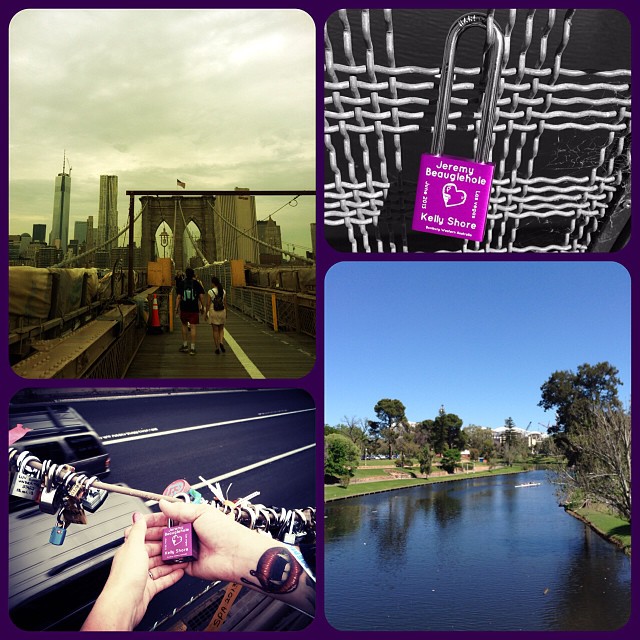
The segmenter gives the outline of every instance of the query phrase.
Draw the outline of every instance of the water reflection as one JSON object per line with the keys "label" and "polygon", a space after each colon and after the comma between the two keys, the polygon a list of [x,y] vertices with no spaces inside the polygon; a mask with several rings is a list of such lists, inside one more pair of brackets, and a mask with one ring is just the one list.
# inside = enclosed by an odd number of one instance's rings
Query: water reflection
{"label": "water reflection", "polygon": [[558,508],[553,485],[546,482],[544,471],[527,474],[526,478],[544,483],[535,488],[514,488],[522,476],[503,476],[415,488],[330,503],[326,506],[325,557],[325,612],[330,623],[339,629],[384,630],[613,630],[625,624],[630,610],[630,559]]}

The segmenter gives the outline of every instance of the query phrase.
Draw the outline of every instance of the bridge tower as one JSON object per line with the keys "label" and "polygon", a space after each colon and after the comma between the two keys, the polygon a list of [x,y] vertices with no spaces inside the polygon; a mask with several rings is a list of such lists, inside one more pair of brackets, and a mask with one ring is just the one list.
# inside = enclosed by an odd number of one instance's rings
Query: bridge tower
{"label": "bridge tower", "polygon": [[142,215],[142,235],[141,239],[142,259],[144,265],[156,258],[155,243],[155,237],[158,227],[163,223],[169,227],[173,234],[174,252],[173,256],[176,271],[184,271],[187,266],[184,262],[183,240],[186,233],[185,226],[194,221],[200,230],[201,244],[202,251],[209,261],[217,260],[216,249],[213,208],[215,196],[173,196],[142,196],[140,200],[144,211]]}

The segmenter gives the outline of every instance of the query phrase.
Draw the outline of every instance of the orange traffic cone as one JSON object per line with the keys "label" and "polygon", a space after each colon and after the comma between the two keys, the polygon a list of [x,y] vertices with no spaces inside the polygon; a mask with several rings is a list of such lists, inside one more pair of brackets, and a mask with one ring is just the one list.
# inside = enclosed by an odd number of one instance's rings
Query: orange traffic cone
{"label": "orange traffic cone", "polygon": [[158,303],[156,294],[154,294],[152,307],[151,322],[149,328],[149,332],[157,334],[162,333],[162,328],[160,322],[159,316]]}

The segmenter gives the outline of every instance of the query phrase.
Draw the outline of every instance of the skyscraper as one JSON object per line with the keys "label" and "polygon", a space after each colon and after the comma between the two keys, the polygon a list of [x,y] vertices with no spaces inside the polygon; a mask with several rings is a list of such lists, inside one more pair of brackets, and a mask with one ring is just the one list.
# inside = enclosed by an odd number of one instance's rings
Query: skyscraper
{"label": "skyscraper", "polygon": [[237,196],[217,196],[215,208],[218,213],[214,218],[215,224],[216,260],[241,259],[254,264],[258,263],[259,255],[257,245],[251,237],[256,234],[256,210],[255,197],[251,195],[243,195],[242,191],[248,191],[248,189],[236,187]]}
{"label": "skyscraper", "polygon": [[[117,207],[118,185],[118,177],[109,175],[100,175],[100,182],[99,204],[98,217],[98,244],[102,245],[108,240],[115,237],[118,232],[118,212]],[[106,250],[117,247],[117,240],[113,240],[103,249]]]}
{"label": "skyscraper", "polygon": [[63,171],[56,177],[55,184],[53,211],[53,220],[52,229],[49,236],[49,246],[57,246],[64,251],[66,251],[68,240],[69,214],[70,207],[71,179],[70,175],[71,167],[69,169],[69,173],[66,173],[66,154],[63,161]]}
{"label": "skyscraper", "polygon": [[95,229],[93,223],[93,216],[89,216],[87,220],[86,237],[86,249],[89,250],[95,247],[96,238]]}
{"label": "skyscraper", "polygon": [[279,225],[269,217],[267,221],[257,221],[257,235],[258,239],[271,246],[258,245],[260,260],[260,264],[281,264],[282,260],[282,248],[281,229]]}
{"label": "skyscraper", "polygon": [[45,242],[46,236],[46,224],[33,224],[33,232],[32,234],[34,242],[38,241],[39,242]]}
{"label": "skyscraper", "polygon": [[74,239],[78,240],[79,244],[85,243],[87,239],[87,221],[76,221],[74,228]]}

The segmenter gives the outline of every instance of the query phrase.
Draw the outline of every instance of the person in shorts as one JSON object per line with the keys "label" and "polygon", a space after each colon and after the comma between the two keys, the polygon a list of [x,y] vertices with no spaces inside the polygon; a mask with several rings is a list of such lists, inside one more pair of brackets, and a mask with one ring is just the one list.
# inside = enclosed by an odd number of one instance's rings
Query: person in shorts
{"label": "person in shorts", "polygon": [[[185,278],[181,281],[177,282],[177,289],[176,310],[180,317],[183,343],[179,350],[180,352],[189,353],[195,356],[196,329],[199,322],[200,313],[204,313],[204,289],[200,282],[195,278],[195,271],[191,268],[187,268],[185,272]],[[189,336],[191,341],[189,346]]]}
{"label": "person in shorts", "polygon": [[212,286],[207,295],[206,310],[205,316],[211,324],[216,354],[224,353],[226,351],[224,343],[224,327],[226,320],[226,293],[219,279],[215,276],[211,278]]}

